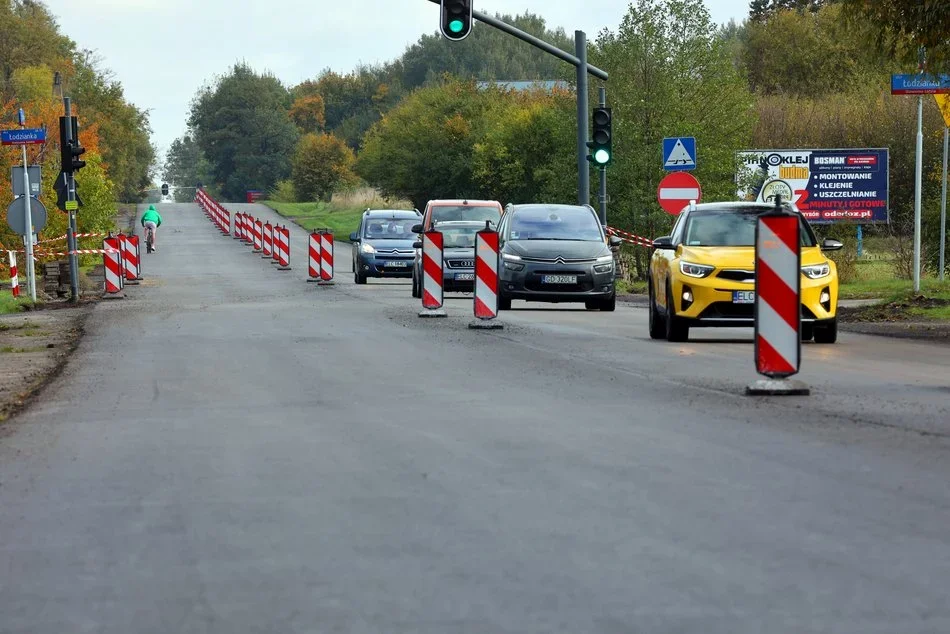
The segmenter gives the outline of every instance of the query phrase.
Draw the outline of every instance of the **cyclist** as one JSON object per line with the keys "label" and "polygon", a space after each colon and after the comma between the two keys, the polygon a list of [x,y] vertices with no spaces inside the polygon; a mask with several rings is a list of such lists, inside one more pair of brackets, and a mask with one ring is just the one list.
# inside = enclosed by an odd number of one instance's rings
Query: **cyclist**
{"label": "cyclist", "polygon": [[162,219],[160,215],[156,210],[154,205],[150,205],[148,209],[142,214],[141,223],[146,231],[151,230],[152,234],[152,250],[155,251],[157,250],[155,245],[156,241],[157,229],[162,223]]}

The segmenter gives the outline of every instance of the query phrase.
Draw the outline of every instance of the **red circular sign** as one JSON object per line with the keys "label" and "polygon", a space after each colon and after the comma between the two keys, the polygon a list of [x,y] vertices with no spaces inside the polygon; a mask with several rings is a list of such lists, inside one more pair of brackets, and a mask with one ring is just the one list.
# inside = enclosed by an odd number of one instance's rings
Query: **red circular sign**
{"label": "red circular sign", "polygon": [[672,215],[679,215],[682,209],[688,205],[690,201],[701,202],[701,188],[697,179],[689,173],[684,171],[679,171],[668,174],[660,181],[657,192],[657,198],[661,207]]}

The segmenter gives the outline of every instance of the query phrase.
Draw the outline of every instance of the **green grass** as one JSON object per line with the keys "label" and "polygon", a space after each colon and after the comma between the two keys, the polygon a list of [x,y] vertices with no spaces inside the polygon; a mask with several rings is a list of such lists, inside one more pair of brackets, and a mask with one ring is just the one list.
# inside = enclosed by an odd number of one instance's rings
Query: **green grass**
{"label": "green grass", "polygon": [[316,228],[328,228],[333,232],[335,241],[349,241],[350,234],[358,229],[361,217],[365,208],[341,207],[323,202],[311,203],[285,203],[270,201],[258,201],[272,209],[285,218],[291,219],[306,230],[312,230]]}
{"label": "green grass", "polygon": [[[16,300],[12,295],[8,287],[0,290],[0,314],[8,314],[21,312],[33,304],[29,299],[22,296]],[[25,289],[21,285],[21,293]]]}
{"label": "green grass", "polygon": [[[841,285],[839,291],[839,299],[886,299],[892,301],[906,297],[913,293],[913,282],[909,280],[891,279],[874,279],[857,281]],[[931,298],[950,299],[950,282],[946,281],[942,283],[934,279],[926,278],[921,280],[921,294]]]}
{"label": "green grass", "polygon": [[647,294],[647,282],[644,280],[634,280],[618,279],[616,285],[617,292],[621,294]]}

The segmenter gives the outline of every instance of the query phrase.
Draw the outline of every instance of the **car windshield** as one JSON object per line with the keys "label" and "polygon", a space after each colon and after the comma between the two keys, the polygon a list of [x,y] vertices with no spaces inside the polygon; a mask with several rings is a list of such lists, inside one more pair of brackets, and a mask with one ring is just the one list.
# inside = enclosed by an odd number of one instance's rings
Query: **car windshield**
{"label": "car windshield", "polygon": [[472,226],[436,226],[436,229],[443,234],[443,248],[473,248],[475,244],[476,234],[479,230],[485,227],[474,225]]}
{"label": "car windshield", "polygon": [[402,218],[368,218],[364,233],[364,238],[371,239],[410,240],[415,239],[415,234],[412,233],[411,228],[420,221],[417,216]]}
{"label": "car windshield", "polygon": [[432,207],[431,222],[459,221],[482,221],[489,220],[497,224],[501,214],[499,208],[494,206],[466,206],[462,205],[454,206],[450,205],[442,206],[440,205]]}
{"label": "car windshield", "polygon": [[[749,209],[724,208],[722,209],[696,210],[688,214],[682,242],[687,246],[713,247],[718,246],[743,246],[753,247],[755,243],[755,231],[758,217],[764,210],[755,208]],[[809,247],[816,245],[815,237],[809,226],[801,219],[802,246]]]}
{"label": "car windshield", "polygon": [[512,217],[509,233],[510,240],[555,240],[604,241],[601,228],[593,214],[585,208],[577,208],[538,208],[517,210]]}

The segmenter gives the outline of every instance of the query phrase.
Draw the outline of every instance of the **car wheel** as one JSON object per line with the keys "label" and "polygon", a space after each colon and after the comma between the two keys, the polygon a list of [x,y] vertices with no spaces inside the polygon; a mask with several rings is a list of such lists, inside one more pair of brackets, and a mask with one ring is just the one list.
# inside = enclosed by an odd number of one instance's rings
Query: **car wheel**
{"label": "car wheel", "polygon": [[599,309],[603,312],[614,312],[616,308],[616,295],[612,294],[609,298],[602,300],[599,304]]}
{"label": "car wheel", "polygon": [[358,285],[366,284],[367,280],[367,278],[365,274],[361,274],[357,271],[354,275],[355,279],[355,283]]}
{"label": "car wheel", "polygon": [[499,302],[497,307],[499,311],[506,310],[511,310],[512,301],[510,297],[507,297],[499,293],[497,301]]}
{"label": "car wheel", "polygon": [[655,292],[651,283],[649,286],[649,334],[652,339],[662,339],[666,337],[664,318],[659,312],[656,302]]}
{"label": "car wheel", "polygon": [[675,306],[671,289],[667,288],[667,312],[665,318],[665,330],[667,342],[684,342],[688,340],[689,330],[689,326],[684,323],[682,319],[675,316]]}
{"label": "car wheel", "polygon": [[801,324],[801,337],[802,341],[810,341],[814,338],[815,329],[813,324]]}
{"label": "car wheel", "polygon": [[836,317],[828,322],[814,327],[814,337],[815,343],[822,344],[831,344],[836,343],[838,331],[838,323]]}
{"label": "car wheel", "polygon": [[417,278],[414,273],[412,280],[412,297],[418,299],[422,297],[422,293]]}

